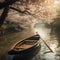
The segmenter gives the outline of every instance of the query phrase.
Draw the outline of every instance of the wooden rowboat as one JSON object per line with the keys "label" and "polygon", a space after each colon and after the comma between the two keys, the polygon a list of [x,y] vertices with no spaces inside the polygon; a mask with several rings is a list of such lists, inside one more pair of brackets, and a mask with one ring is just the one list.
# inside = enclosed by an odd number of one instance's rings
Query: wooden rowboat
{"label": "wooden rowboat", "polygon": [[33,36],[23,40],[13,45],[13,46],[9,52],[7,53],[11,55],[17,54],[21,54],[29,52],[29,51],[37,45],[40,38],[39,34],[37,34]]}

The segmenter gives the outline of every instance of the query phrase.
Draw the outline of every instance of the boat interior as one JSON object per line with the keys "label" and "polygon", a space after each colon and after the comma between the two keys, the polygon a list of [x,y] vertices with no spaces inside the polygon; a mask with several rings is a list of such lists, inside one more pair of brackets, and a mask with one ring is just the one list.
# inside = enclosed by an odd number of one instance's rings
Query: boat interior
{"label": "boat interior", "polygon": [[27,49],[33,46],[37,41],[38,40],[26,40],[22,42],[17,44],[14,48],[14,50],[22,50]]}

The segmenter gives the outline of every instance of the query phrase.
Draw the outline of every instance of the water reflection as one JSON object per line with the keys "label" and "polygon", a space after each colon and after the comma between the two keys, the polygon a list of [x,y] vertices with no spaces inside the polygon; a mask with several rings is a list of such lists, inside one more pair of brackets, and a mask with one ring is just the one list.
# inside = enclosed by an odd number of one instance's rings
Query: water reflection
{"label": "water reflection", "polygon": [[[57,31],[53,31],[55,32],[51,34],[50,35],[51,29],[44,26],[42,28],[41,24],[38,28],[36,26],[35,30],[36,28],[36,31],[38,31],[41,37],[46,41],[48,45],[54,52],[55,53],[48,52],[50,51],[46,45],[41,41],[42,45],[41,43],[41,47],[42,47],[40,52],[41,60],[60,60],[60,32],[58,33]],[[38,58],[37,60],[39,60]],[[49,53],[46,53],[47,52]]]}
{"label": "water reflection", "polygon": [[[2,54],[0,54],[0,57],[2,57],[2,59],[0,59],[0,60],[60,60],[60,32],[56,32],[55,30],[54,33],[50,34],[51,29],[46,27],[44,25],[43,26],[41,24],[38,27],[35,27],[35,30],[38,31],[39,34],[40,34],[40,35],[46,42],[49,46],[54,51],[54,53],[51,52],[49,52],[50,50],[48,48],[43,42],[41,39],[40,42],[41,42],[41,49],[37,48],[34,49],[33,52],[31,53],[31,55],[28,55],[26,57],[24,56],[24,57],[20,57],[20,55],[17,55],[17,56],[11,56],[7,54],[7,52],[6,52],[8,49],[7,47],[9,47],[10,48],[15,42],[25,37],[27,37],[34,34],[32,32],[30,32],[31,30],[30,29],[28,31],[26,30],[24,32],[21,32],[17,34],[13,34],[13,37],[10,34],[9,37],[7,35],[6,38],[3,38],[4,39],[0,38],[0,51],[2,52]],[[4,42],[2,40],[4,40]],[[13,37],[15,37],[13,38]],[[16,39],[14,40],[14,39]],[[4,47],[6,47],[4,48]],[[32,54],[32,53],[34,53]],[[34,30],[33,30],[34,31]],[[29,33],[30,32],[30,33]],[[9,46],[10,46],[10,47]],[[3,51],[3,52],[2,51]],[[36,52],[36,53],[35,53]],[[3,54],[4,53],[4,54]]]}

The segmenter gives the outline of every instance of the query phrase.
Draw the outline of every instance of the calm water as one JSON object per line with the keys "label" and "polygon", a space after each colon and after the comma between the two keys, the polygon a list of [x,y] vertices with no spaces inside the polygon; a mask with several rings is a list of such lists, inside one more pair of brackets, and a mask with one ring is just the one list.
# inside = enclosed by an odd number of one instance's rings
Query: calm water
{"label": "calm water", "polygon": [[[38,27],[37,25],[35,29],[31,28],[33,29],[23,30],[22,32],[16,33],[11,34],[13,35],[9,34],[5,36],[1,37],[0,38],[0,60],[60,60],[60,33],[54,33],[50,34],[51,29],[46,27],[43,25],[41,26],[40,24]],[[22,40],[30,36],[34,35],[37,30],[38,32],[43,40],[44,40],[53,51],[55,53],[50,52],[49,48],[45,45],[43,41],[42,42],[41,38],[39,43],[41,44],[41,49],[40,46],[37,47],[33,50],[32,51],[29,56],[28,54],[28,57],[20,57],[20,55],[14,56],[8,55],[8,53],[7,53],[11,47],[14,43],[20,40]]]}

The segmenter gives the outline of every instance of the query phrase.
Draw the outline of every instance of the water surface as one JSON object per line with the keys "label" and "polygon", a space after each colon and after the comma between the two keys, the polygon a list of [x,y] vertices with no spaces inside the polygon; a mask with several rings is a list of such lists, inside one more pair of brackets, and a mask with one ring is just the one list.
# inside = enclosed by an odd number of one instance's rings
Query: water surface
{"label": "water surface", "polygon": [[[22,40],[30,36],[34,35],[36,31],[40,34],[41,37],[48,45],[53,50],[54,53],[51,52],[50,49],[45,45],[44,42],[40,39],[40,42],[39,43],[41,44],[41,49],[39,49],[39,48],[37,49],[36,47],[36,50],[34,49],[35,52],[34,53],[37,51],[37,53],[33,55],[29,55],[29,57],[32,56],[31,58],[28,59],[28,60],[60,60],[60,32],[58,33],[58,32],[55,32],[55,33],[50,34],[51,32],[50,33],[51,29],[50,28],[48,28],[43,24],[38,26],[38,25],[35,27],[35,29],[28,29],[28,30],[25,30],[21,32],[18,32],[18,33],[7,34],[9,35],[3,36],[3,37],[0,37],[0,60],[22,60],[22,59],[20,59],[20,56],[11,56],[11,55],[8,55],[8,52],[10,48],[11,48],[14,43],[16,43],[18,41]],[[24,59],[24,60],[27,60],[27,59]],[[33,52],[31,54],[33,53]],[[39,49],[39,50],[38,50]]]}

